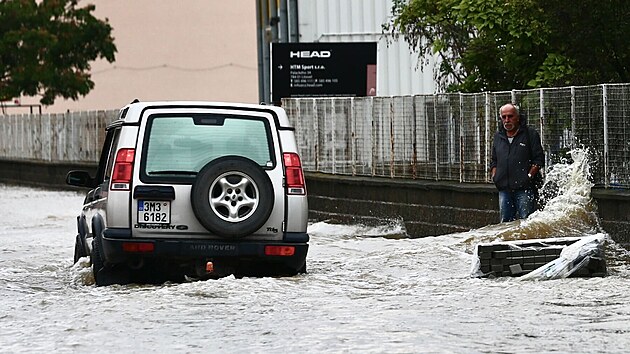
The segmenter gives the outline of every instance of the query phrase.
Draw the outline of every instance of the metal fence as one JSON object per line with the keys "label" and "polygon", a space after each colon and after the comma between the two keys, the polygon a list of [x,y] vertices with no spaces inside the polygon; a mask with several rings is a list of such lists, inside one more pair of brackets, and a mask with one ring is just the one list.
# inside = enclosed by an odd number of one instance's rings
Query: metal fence
{"label": "metal fence", "polygon": [[363,176],[377,176],[467,182],[490,182],[489,169],[492,139],[500,123],[498,112],[500,106],[509,102],[517,103],[528,118],[528,124],[540,132],[548,166],[568,158],[567,152],[579,146],[590,150],[592,180],[597,186],[630,188],[630,128],[626,123],[630,118],[630,83],[605,85],[467,94],[442,94],[390,97],[340,98],[306,98],[284,99],[283,104],[294,126],[304,166],[307,171]]}
{"label": "metal fence", "polygon": [[[541,134],[548,166],[568,157],[566,153],[577,146],[590,149],[592,181],[598,186],[630,188],[630,126],[624,123],[630,120],[630,84],[607,85],[468,94],[443,94],[408,96],[352,98],[316,98],[284,99],[283,104],[294,126],[304,166],[307,171],[349,175],[469,182],[490,182],[488,171],[492,139],[498,127],[498,108],[506,102],[516,102],[528,118],[528,124],[534,126]],[[118,110],[36,115],[21,114],[0,116],[0,158],[52,162],[74,162],[95,163],[99,157],[105,126],[116,118]]]}
{"label": "metal fence", "polygon": [[104,128],[117,117],[118,110],[107,111],[73,112],[65,114],[20,114],[0,116],[0,158],[12,160],[22,160],[55,163],[94,163],[98,161],[105,134]]}

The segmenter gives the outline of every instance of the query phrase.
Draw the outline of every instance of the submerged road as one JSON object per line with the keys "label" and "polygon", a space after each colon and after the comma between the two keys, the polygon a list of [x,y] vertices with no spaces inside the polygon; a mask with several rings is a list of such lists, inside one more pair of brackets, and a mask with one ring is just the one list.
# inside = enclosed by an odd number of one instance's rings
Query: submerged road
{"label": "submerged road", "polygon": [[575,223],[561,218],[561,207],[544,217],[538,216],[528,223],[494,225],[464,233],[417,239],[404,238],[404,229],[397,224],[374,227],[313,223],[309,228],[312,239],[308,262],[309,274],[286,278],[232,278],[176,284],[95,287],[87,257],[72,265],[75,219],[84,196],[74,193],[0,185],[0,346],[1,353],[45,352],[68,353],[95,351],[108,353],[131,352],[241,353],[262,352],[337,352],[398,353],[444,352],[462,353],[503,352],[532,353],[557,352],[626,352],[630,345],[630,273],[625,254],[613,247],[609,261],[610,276],[599,278],[575,278],[545,281],[522,281],[517,278],[480,279],[471,277],[472,249],[476,242],[518,236],[553,226],[570,228],[571,232],[590,232],[588,225],[579,225],[579,215],[567,205],[565,212]]}

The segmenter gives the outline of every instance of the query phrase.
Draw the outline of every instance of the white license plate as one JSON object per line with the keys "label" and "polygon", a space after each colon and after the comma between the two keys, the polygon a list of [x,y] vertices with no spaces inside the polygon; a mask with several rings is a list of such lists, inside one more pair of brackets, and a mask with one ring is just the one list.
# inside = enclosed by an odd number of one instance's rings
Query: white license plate
{"label": "white license plate", "polygon": [[158,201],[138,200],[138,223],[149,224],[170,224],[170,209],[171,201]]}

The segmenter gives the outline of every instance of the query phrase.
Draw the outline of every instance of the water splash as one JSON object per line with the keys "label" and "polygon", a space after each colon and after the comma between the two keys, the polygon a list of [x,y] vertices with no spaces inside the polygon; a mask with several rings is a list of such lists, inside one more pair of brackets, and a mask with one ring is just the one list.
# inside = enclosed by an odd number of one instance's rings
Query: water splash
{"label": "water splash", "polygon": [[[467,253],[474,253],[475,244],[508,241],[552,238],[575,237],[589,238],[597,236],[604,244],[609,273],[622,274],[630,259],[630,252],[613,241],[605,232],[600,225],[597,213],[597,208],[591,196],[592,186],[589,161],[590,154],[588,149],[577,148],[568,153],[570,157],[548,169],[546,175],[545,183],[541,191],[541,196],[544,207],[530,215],[527,219],[492,225],[456,235],[463,241]],[[533,275],[529,278],[541,278]]]}
{"label": "water splash", "polygon": [[321,221],[309,224],[308,233],[313,237],[323,238],[342,239],[362,238],[379,237],[391,239],[400,239],[409,237],[402,219],[393,219],[384,224],[372,225],[355,224],[349,225],[345,224],[341,224],[332,220]]}
{"label": "water splash", "polygon": [[[544,208],[535,212],[526,219],[511,222],[495,224],[461,233],[452,234],[454,239],[463,240],[470,252],[476,243],[557,237],[579,237],[603,232],[599,224],[596,206],[591,196],[590,191],[593,184],[590,180],[589,151],[583,147],[570,151],[565,159],[547,169],[545,183],[541,192],[541,197],[544,203]],[[309,225],[309,234],[316,235],[320,237],[346,238],[367,237],[407,238],[403,220],[393,220],[387,225],[380,226],[352,225],[337,225],[332,221],[317,222]]]}
{"label": "water splash", "polygon": [[71,267],[71,272],[72,278],[71,282],[75,285],[92,285],[95,283],[92,271],[90,260],[88,257],[82,257],[75,263]]}
{"label": "water splash", "polygon": [[541,192],[541,198],[544,204],[543,208],[534,212],[527,219],[493,225],[470,231],[466,243],[519,240],[526,239],[536,239],[554,237],[576,237],[603,232],[598,220],[596,206],[591,196],[590,191],[592,186],[589,163],[589,150],[577,148],[569,152],[570,158],[549,168],[546,174],[545,183]]}

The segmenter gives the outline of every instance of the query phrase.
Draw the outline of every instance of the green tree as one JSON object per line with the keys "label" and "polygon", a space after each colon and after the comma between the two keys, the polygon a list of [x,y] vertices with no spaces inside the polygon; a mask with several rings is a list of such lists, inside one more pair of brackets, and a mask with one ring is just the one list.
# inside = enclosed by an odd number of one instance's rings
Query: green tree
{"label": "green tree", "polygon": [[593,84],[609,82],[627,82],[630,67],[629,63],[630,45],[626,39],[630,33],[630,26],[627,19],[630,14],[630,3],[626,0],[582,0],[578,1],[560,0],[394,0],[391,21],[383,25],[384,31],[392,32],[396,36],[402,35],[410,44],[424,56],[437,55],[439,64],[436,74],[440,88],[450,91],[462,91],[505,90],[549,86]]}
{"label": "green tree", "polygon": [[115,59],[116,48],[111,35],[112,29],[107,20],[102,21],[92,16],[95,5],[77,6],[77,0],[0,0],[0,100],[7,100],[22,95],[41,96],[40,102],[45,105],[53,104],[57,97],[76,100],[79,95],[84,96],[94,87],[90,72],[90,62],[102,57],[112,63]]}
{"label": "green tree", "polygon": [[[541,70],[535,83],[539,86],[544,83],[553,84],[565,84],[582,85],[617,82],[630,82],[630,22],[630,1],[624,0],[582,0],[578,1],[558,0],[549,1],[539,0],[540,7],[547,16],[546,22],[549,29],[548,41],[551,53],[556,54],[555,58],[551,57],[547,60],[560,66],[560,70]],[[567,71],[566,80],[553,80],[558,71]]]}

